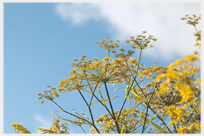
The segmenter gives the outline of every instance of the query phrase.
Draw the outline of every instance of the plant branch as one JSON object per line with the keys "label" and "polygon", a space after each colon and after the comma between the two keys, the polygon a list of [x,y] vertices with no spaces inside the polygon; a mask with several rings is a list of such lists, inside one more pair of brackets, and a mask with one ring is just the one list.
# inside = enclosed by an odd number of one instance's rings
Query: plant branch
{"label": "plant branch", "polygon": [[[95,87],[93,92],[92,93],[91,99],[89,105],[91,104],[95,91],[98,85],[98,82]],[[91,91],[92,91],[92,90],[91,89]]]}
{"label": "plant branch", "polygon": [[88,122],[88,123],[94,125],[92,123],[87,120],[80,117],[71,113],[66,111],[53,100],[50,100],[55,104],[64,112],[73,116],[77,118],[85,121]]}
{"label": "plant branch", "polygon": [[[149,106],[149,109],[155,114],[157,114],[157,116],[160,120],[165,126],[167,128],[170,133],[173,133],[171,131],[162,118]],[[146,101],[145,103],[147,104]]]}
{"label": "plant branch", "polygon": [[[127,95],[128,97],[131,87],[132,89],[132,87],[134,83],[135,80],[136,82],[136,78],[138,74],[139,66],[141,58],[142,48],[140,51],[139,59],[139,63],[138,64],[136,76],[132,79],[134,79],[131,85],[128,90]],[[118,118],[118,120],[120,116],[124,106],[127,99],[128,98],[125,98],[119,113]]]}
{"label": "plant branch", "polygon": [[81,128],[84,133],[86,134],[86,132],[84,130],[80,124],[80,126]]}
{"label": "plant branch", "polygon": [[105,108],[111,116],[113,119],[113,116],[109,109],[100,101],[102,100],[99,100],[97,96],[96,97],[94,93],[93,96],[97,99],[100,104],[101,102],[101,105],[105,107]]}
{"label": "plant branch", "polygon": [[[144,133],[146,122],[148,112],[149,108],[149,104],[152,98],[155,91],[155,88],[154,91],[153,91],[151,96],[147,104],[147,106],[145,118],[143,126],[142,135]],[[157,85],[156,83],[155,87]]]}
{"label": "plant branch", "polygon": [[78,90],[78,91],[86,104],[89,110],[90,115],[92,120],[92,124],[94,128],[95,128],[98,133],[100,133],[100,132],[95,125],[93,115],[91,109],[89,105],[85,99],[83,95],[79,89]]}
{"label": "plant branch", "polygon": [[[85,75],[86,78],[86,80],[92,93],[91,100],[90,101],[90,105],[91,103],[93,98],[93,94],[94,94],[96,89],[98,85],[98,81],[94,89],[94,90],[93,92],[91,86],[87,77]],[[85,72],[83,73],[85,74]]]}
{"label": "plant branch", "polygon": [[[149,109],[156,115],[157,114],[157,116],[160,120],[165,126],[171,134],[172,132],[171,131],[164,121],[153,109],[149,106]],[[157,85],[156,83],[154,90],[155,90]],[[146,101],[145,104],[148,104]]]}
{"label": "plant branch", "polygon": [[138,83],[135,79],[134,77],[134,80],[142,93],[145,97],[146,99],[146,96],[143,91],[139,84]]}
{"label": "plant branch", "polygon": [[115,122],[117,129],[117,130],[120,135],[120,129],[118,125],[118,123],[115,117],[114,111],[112,105],[109,94],[108,89],[106,83],[107,82],[104,82],[105,88],[109,102],[111,110],[112,110],[113,118],[115,121]]}

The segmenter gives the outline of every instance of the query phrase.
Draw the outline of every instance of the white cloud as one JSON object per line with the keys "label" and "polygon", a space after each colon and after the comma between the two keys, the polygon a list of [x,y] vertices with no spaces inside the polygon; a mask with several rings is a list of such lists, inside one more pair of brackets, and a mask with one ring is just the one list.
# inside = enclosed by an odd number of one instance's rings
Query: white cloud
{"label": "white cloud", "polygon": [[63,20],[68,21],[72,21],[70,22],[74,25],[79,25],[86,22],[87,21],[91,19],[98,19],[98,12],[94,12],[97,11],[97,8],[95,4],[83,4],[79,3],[77,4],[58,4],[55,9],[56,13],[60,15]]}
{"label": "white cloud", "polygon": [[[41,115],[39,114],[35,114],[34,117],[34,119],[41,125],[37,127],[42,127],[47,129],[51,127],[51,122],[53,122],[47,119]],[[36,132],[38,133],[41,131]]]}
{"label": "white cloud", "polygon": [[159,40],[155,44],[154,50],[145,50],[144,55],[151,57],[157,58],[159,57],[164,60],[169,60],[173,59],[177,55],[183,56],[192,53],[195,49],[194,45],[195,41],[195,37],[193,37],[192,33],[195,32],[193,26],[188,25],[183,21],[179,19],[187,14],[200,14],[200,4],[196,3],[101,3],[93,4],[91,3],[87,4],[77,3],[75,4],[57,4],[55,8],[55,12],[60,15],[63,20],[70,22],[74,25],[79,25],[87,22],[90,20],[106,21],[108,24],[107,29],[114,35],[113,39],[118,39],[122,41],[129,39],[130,36],[141,34],[142,31],[145,30],[150,34],[154,35]]}

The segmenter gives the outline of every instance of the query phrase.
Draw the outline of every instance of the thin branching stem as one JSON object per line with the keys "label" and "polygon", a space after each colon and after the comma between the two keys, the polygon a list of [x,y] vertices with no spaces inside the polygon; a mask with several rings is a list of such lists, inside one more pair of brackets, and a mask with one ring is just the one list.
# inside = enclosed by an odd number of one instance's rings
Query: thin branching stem
{"label": "thin branching stem", "polygon": [[53,100],[50,100],[56,105],[64,112],[71,115],[72,116],[76,117],[77,118],[85,121],[92,125],[92,123],[87,120],[80,117],[71,113],[67,111],[66,111]]}
{"label": "thin branching stem", "polygon": [[[127,96],[129,95],[130,90],[132,87],[134,83],[135,80],[136,82],[136,78],[138,74],[139,66],[141,58],[142,50],[141,48],[139,58],[139,63],[138,64],[136,76],[132,79],[134,79],[131,85],[131,87],[130,85],[127,93]],[[118,120],[120,116],[122,111],[127,99],[127,97],[126,98],[125,98],[119,113],[118,118]]]}
{"label": "thin branching stem", "polygon": [[[155,114],[157,114],[157,116],[160,120],[166,127],[170,133],[172,133],[168,126],[166,124],[160,116],[149,106],[149,109]],[[143,92],[140,86],[136,81],[136,78],[138,74],[133,78],[133,81],[130,87],[129,88],[127,93],[129,93],[126,95],[129,95],[130,90],[133,85],[134,82],[136,82],[140,90]],[[120,111],[119,113],[118,120],[120,116],[125,103],[127,99],[126,97],[125,99],[122,106]],[[140,51],[139,61],[137,69],[137,73],[138,73],[140,61],[141,59],[142,48]],[[145,104],[147,104],[146,101]]]}
{"label": "thin branching stem", "polygon": [[[90,102],[89,106],[91,103],[93,98],[93,94],[94,94],[96,89],[98,85],[98,81],[94,89],[94,90],[93,92],[91,86],[87,77],[85,76],[87,82],[92,93],[91,100],[90,98]],[[84,73],[85,75],[85,72]]]}
{"label": "thin branching stem", "polygon": [[146,96],[143,91],[139,84],[135,79],[134,77],[134,80],[139,88],[139,89],[145,97],[146,99]]}
{"label": "thin branching stem", "polygon": [[[139,84],[136,79],[136,76],[135,79],[131,70],[130,69],[131,75],[132,76],[134,81],[135,81],[141,92],[142,92],[146,99],[146,96],[139,85]],[[126,60],[126,64],[129,66],[127,62]],[[128,94],[129,94],[129,93],[128,92]]]}
{"label": "thin branching stem", "polygon": [[197,33],[198,33],[198,31],[195,25],[194,26],[194,27]]}
{"label": "thin branching stem", "polygon": [[94,93],[93,95],[98,101],[103,107],[104,105],[104,107],[108,112],[111,116],[113,119],[113,116],[109,109],[108,110],[107,106],[102,103],[100,99],[99,101],[99,99]]}
{"label": "thin branching stem", "polygon": [[[157,116],[160,120],[165,126],[171,134],[172,132],[171,131],[162,118],[150,107],[148,108],[155,114],[157,114]],[[147,104],[146,101],[145,103]]]}
{"label": "thin branching stem", "polygon": [[80,126],[80,127],[85,134],[86,134],[85,130],[83,129],[81,125]]}
{"label": "thin branching stem", "polygon": [[[149,104],[154,94],[155,90],[154,88],[154,91],[153,91],[151,96],[147,104],[147,106],[145,118],[143,126],[142,135],[144,133],[146,122],[147,117],[149,108]],[[154,85],[157,86],[157,85],[158,84]]]}
{"label": "thin branching stem", "polygon": [[[149,105],[149,108],[156,115],[157,114],[157,116],[160,120],[165,126],[171,134],[172,133],[171,131],[164,121]],[[146,101],[145,104],[148,104]],[[156,89],[156,88],[153,88]],[[140,86],[139,86],[140,87]],[[156,87],[156,86],[155,87]]]}
{"label": "thin branching stem", "polygon": [[89,110],[90,115],[92,120],[92,124],[94,128],[95,128],[98,133],[100,133],[100,132],[95,125],[93,115],[90,107],[83,95],[79,89],[78,90],[78,91],[86,104]]}
{"label": "thin branching stem", "polygon": [[[89,105],[91,104],[95,91],[98,85],[98,82],[95,87],[93,92],[92,93],[92,94]],[[91,91],[92,91],[92,90],[91,89]]]}
{"label": "thin branching stem", "polygon": [[106,83],[107,82],[104,82],[105,88],[109,102],[111,110],[112,110],[113,118],[115,122],[117,129],[117,130],[120,135],[120,128],[119,128],[117,120],[116,120],[113,108],[109,94],[108,89]]}

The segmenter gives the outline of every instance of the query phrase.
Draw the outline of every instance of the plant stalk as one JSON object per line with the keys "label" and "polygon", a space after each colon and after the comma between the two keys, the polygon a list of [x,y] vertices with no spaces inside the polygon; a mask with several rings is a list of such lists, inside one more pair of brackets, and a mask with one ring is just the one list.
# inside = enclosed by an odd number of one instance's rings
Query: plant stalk
{"label": "plant stalk", "polygon": [[117,129],[117,130],[120,135],[120,129],[118,125],[118,123],[115,117],[114,111],[112,105],[109,94],[108,89],[106,83],[107,82],[104,82],[105,88],[109,102],[111,110],[112,110],[113,118],[115,121],[115,122]]}

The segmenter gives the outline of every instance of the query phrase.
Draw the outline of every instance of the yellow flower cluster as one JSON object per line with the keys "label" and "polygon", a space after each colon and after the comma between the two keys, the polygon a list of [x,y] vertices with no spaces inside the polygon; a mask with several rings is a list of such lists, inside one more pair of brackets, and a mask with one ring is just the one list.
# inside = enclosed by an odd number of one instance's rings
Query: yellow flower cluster
{"label": "yellow flower cluster", "polygon": [[124,58],[113,59],[109,57],[105,57],[100,61],[96,61],[92,62],[91,60],[85,61],[85,60],[77,62],[73,65],[77,67],[70,71],[70,75],[72,76],[67,79],[61,81],[58,85],[59,91],[71,91],[79,89],[82,89],[89,85],[99,83],[103,83],[105,82],[113,84],[123,84],[125,80],[129,77],[130,73],[136,74],[136,68],[138,63],[136,59],[130,58],[128,60],[122,59]]}
{"label": "yellow flower cluster", "polygon": [[[160,113],[163,113],[163,116],[168,116],[172,119],[170,120],[169,125],[174,127],[174,133],[199,133],[201,128],[200,123],[200,109],[201,111],[200,102],[201,104],[200,97],[201,90],[200,73],[200,55],[197,50],[195,54],[186,56],[182,59],[179,59],[173,63],[172,63],[162,72],[157,74],[157,77],[152,82],[153,84],[157,83],[158,87],[150,105],[152,108],[156,109],[160,108],[161,109]],[[183,20],[187,20],[188,19],[187,23],[196,26],[201,17],[199,17],[193,21],[193,19],[187,15]],[[196,29],[197,33],[193,35],[197,36],[196,41],[197,42],[200,40],[200,34],[201,32]],[[149,74],[151,76],[150,71],[149,73],[147,68],[146,70],[140,73],[144,74]],[[200,48],[201,44],[199,43],[196,43]],[[192,17],[196,17],[195,15]]]}
{"label": "yellow flower cluster", "polygon": [[110,61],[112,59],[110,57],[106,57],[101,60],[102,61]]}
{"label": "yellow flower cluster", "polygon": [[116,39],[116,43],[112,43],[114,42],[108,37],[104,40],[96,43],[96,44],[100,45],[98,46],[105,50],[109,53],[109,52],[116,53],[116,48],[117,48],[121,45],[117,44],[121,41],[117,40]]}
{"label": "yellow flower cluster", "polygon": [[176,131],[178,133],[196,133],[200,132],[200,94],[201,88],[200,77],[198,77],[199,72],[200,68],[193,64],[200,61],[198,56],[193,55],[185,56],[185,57],[186,58],[177,60],[176,62],[169,65],[167,73],[162,74],[157,77],[154,81],[157,82],[162,82],[160,86],[160,88],[157,92],[157,96],[163,99],[164,96],[168,96],[170,93],[174,95],[170,95],[175,98],[176,95],[181,97],[178,100],[173,103],[168,103],[168,104],[165,108],[166,114],[171,117],[171,121],[170,121],[169,125],[176,126],[180,124]]}
{"label": "yellow flower cluster", "polygon": [[[89,61],[85,61],[86,55],[82,56],[81,60],[77,59],[74,59],[74,61],[71,65],[76,67],[74,69],[70,71],[70,77],[64,80],[63,80],[58,84],[59,92],[67,92],[79,89],[83,90],[88,87],[89,88],[91,88],[91,85],[107,83],[114,84],[123,84],[128,80],[132,81],[133,80],[133,76],[134,74],[138,74],[138,70],[135,69],[138,67],[138,60],[130,57],[134,54],[134,50],[127,50],[127,54],[123,53],[126,51],[123,48],[119,49],[122,52],[116,54],[116,48],[120,47],[119,46],[118,44],[119,42],[120,41],[116,40],[117,43],[113,43],[113,42],[109,37],[105,38],[107,39],[97,43],[99,46],[109,52],[107,57],[103,58],[100,62],[97,58],[94,58],[94,61],[88,60]],[[143,49],[147,46],[152,42],[150,41],[156,41],[156,37],[155,39],[151,34],[147,39],[145,35],[144,35],[146,32],[146,31],[141,35],[137,37],[139,38],[134,39],[133,36],[131,40],[135,42],[135,46],[139,46]],[[116,59],[111,60],[113,59],[109,56],[110,51],[115,54]]]}
{"label": "yellow flower cluster", "polygon": [[194,15],[190,16],[189,15],[185,15],[185,17],[182,17],[181,20],[186,20],[187,24],[193,25],[194,26],[198,24],[199,24],[199,23],[201,19],[201,15],[199,16]]}
{"label": "yellow flower cluster", "polygon": [[[57,119],[53,118],[53,120],[52,127],[48,129],[40,128],[36,128],[40,131],[44,133],[42,134],[47,134],[45,133],[52,134],[69,134],[69,129],[68,131],[67,123],[66,122],[60,126],[59,122],[60,124],[60,119]],[[63,129],[60,129],[61,128]]]}
{"label": "yellow flower cluster", "polygon": [[[121,114],[121,118],[119,118],[118,123],[120,128],[122,128],[124,124],[125,126],[124,133],[133,133],[141,128],[141,124],[145,117],[145,115],[143,111],[141,113],[139,109],[135,109],[133,110],[127,114],[124,114],[128,111],[127,110],[123,110]],[[97,119],[96,124],[100,125],[102,127],[101,130],[102,133],[108,133],[113,132],[117,133],[116,126],[114,122],[114,121],[110,124],[111,119],[112,121],[112,116],[111,118],[110,114],[107,114],[103,115]],[[96,133],[96,132],[93,127],[90,130],[91,133]],[[119,114],[119,111],[114,112],[114,113],[116,117],[117,118]],[[150,114],[147,115],[150,116]],[[109,126],[107,125],[109,124]]]}
{"label": "yellow flower cluster", "polygon": [[32,133],[28,130],[27,129],[27,128],[22,126],[21,124],[14,123],[10,125],[13,127],[14,127],[15,131],[16,129],[18,134],[20,132],[22,134],[30,134]]}
{"label": "yellow flower cluster", "polygon": [[56,88],[51,88],[51,86],[46,86],[50,89],[45,91],[44,90],[44,94],[40,93],[38,93],[38,97],[39,95],[38,99],[41,99],[41,102],[39,103],[44,104],[44,102],[43,97],[44,99],[53,100],[55,96],[56,97],[59,97],[60,96],[58,90],[57,92]]}
{"label": "yellow flower cluster", "polygon": [[[201,15],[197,16],[195,15],[191,15],[193,16],[186,15],[186,16],[181,18],[181,20],[186,20],[187,24],[193,25],[195,27],[196,31],[194,34],[194,35],[196,38],[196,42],[195,46],[198,46],[200,49],[201,45],[201,41],[200,43],[201,39],[201,31],[197,30],[196,25],[199,24],[199,23],[201,19]],[[194,55],[199,55],[199,52],[198,51],[194,51]]]}
{"label": "yellow flower cluster", "polygon": [[152,79],[156,77],[158,75],[162,75],[160,74],[166,73],[167,67],[158,66],[156,67],[148,67],[142,71],[140,73],[139,78],[141,79],[145,78],[148,79]]}
{"label": "yellow flower cluster", "polygon": [[[152,35],[146,36],[147,31],[143,31],[141,35],[133,36],[124,43],[132,45],[130,51],[120,47],[118,39],[115,44],[108,36],[105,40],[96,43],[101,48],[108,52],[107,56],[100,60],[97,57],[92,60],[86,60],[86,55],[82,55],[81,59],[75,58],[73,63],[70,65],[75,67],[69,73],[70,77],[66,79],[61,80],[58,85],[58,89],[47,86],[49,90],[45,90],[44,93],[37,93],[43,105],[45,99],[52,101],[64,112],[75,117],[75,120],[62,119],[70,122],[81,127],[82,124],[89,124],[91,128],[90,133],[135,133],[139,132],[144,133],[146,132],[151,133],[200,133],[201,129],[201,104],[200,97],[201,93],[200,60],[201,56],[199,51],[194,51],[194,55],[189,55],[170,64],[168,67],[156,66],[156,62],[152,63],[155,65],[145,68],[144,64],[140,62],[143,49],[152,48],[154,42],[158,40]],[[77,90],[88,107],[92,122],[89,122],[90,117],[85,117],[83,111],[82,116],[73,110],[75,114],[70,113],[62,109],[53,99],[63,92],[71,92]],[[126,94],[121,109],[114,112],[111,102],[116,97],[110,98],[107,84],[119,85],[120,87],[115,89],[125,88]],[[44,133],[53,134],[70,134],[67,123],[60,125],[60,119],[53,118],[52,126],[48,129],[42,128],[36,128]],[[201,47],[201,31],[197,30],[196,26],[200,21],[201,17],[194,15],[191,17],[187,15],[181,20],[186,20],[187,24],[194,26],[197,32],[193,34],[196,38],[196,42],[195,46]],[[91,107],[94,104],[100,102],[109,113],[101,116],[95,122],[92,114]],[[15,123],[11,125],[19,133],[31,133],[27,129],[20,124]],[[131,107],[132,103],[131,97],[137,104],[129,110],[123,109],[127,99]],[[89,105],[81,90],[92,95]],[[108,99],[104,99],[103,94],[100,90],[102,85],[104,85]],[[133,58],[136,48],[140,50],[139,59]],[[109,101],[111,113],[105,102]],[[156,128],[153,132],[149,125],[149,124]],[[110,57],[110,53],[113,53],[115,59]],[[92,102],[92,98],[95,98],[99,101]],[[100,94],[102,100],[96,96]],[[99,92],[95,93],[97,87]],[[168,118],[172,120],[169,121],[165,120]],[[121,87],[121,85],[125,85],[127,87]],[[154,116],[150,116],[153,112]],[[168,128],[173,126],[173,129]],[[144,85],[142,84],[148,82]],[[97,124],[100,128],[96,126]]]}
{"label": "yellow flower cluster", "polygon": [[[147,33],[147,31],[143,31],[141,35],[137,35],[135,39],[134,40],[134,36],[132,36],[131,35],[130,40],[126,40],[126,44],[131,44],[131,47],[134,49],[136,48],[140,49],[144,49],[148,47],[153,48],[153,45],[154,41],[157,41],[157,37],[156,39],[153,35],[149,35],[148,38],[145,34]],[[132,45],[131,42],[132,40],[133,44]]]}

